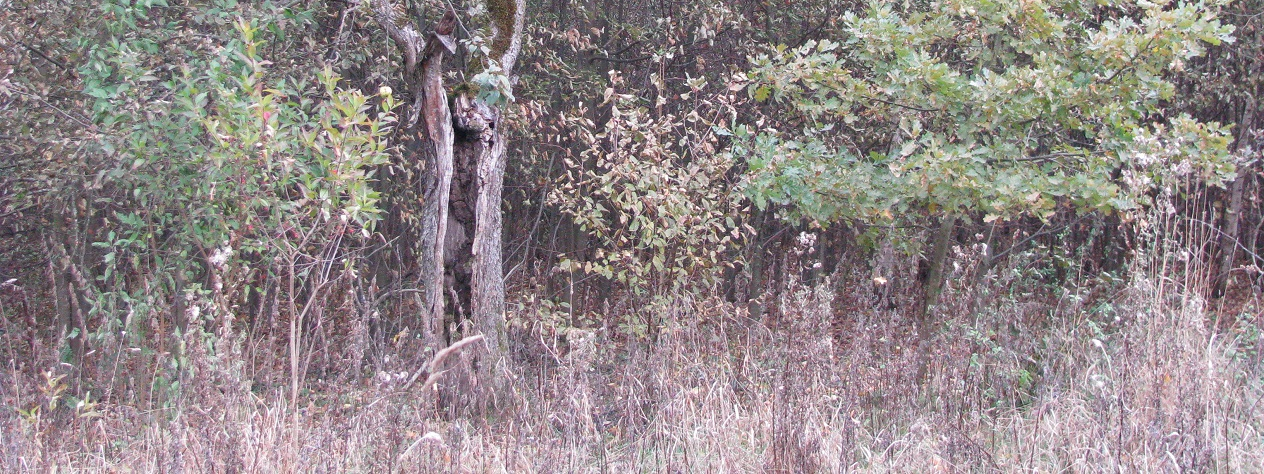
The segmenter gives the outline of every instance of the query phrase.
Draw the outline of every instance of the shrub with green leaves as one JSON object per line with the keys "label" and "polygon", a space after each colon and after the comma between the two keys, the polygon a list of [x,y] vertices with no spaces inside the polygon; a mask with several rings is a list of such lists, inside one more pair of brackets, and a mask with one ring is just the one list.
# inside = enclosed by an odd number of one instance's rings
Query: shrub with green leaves
{"label": "shrub with green leaves", "polygon": [[[108,210],[98,244],[104,259],[93,310],[102,319],[98,337],[110,337],[119,326],[142,339],[149,320],[183,301],[208,301],[216,316],[232,317],[238,304],[263,285],[286,279],[281,291],[292,302],[322,297],[330,273],[354,272],[353,257],[379,216],[378,193],[371,188],[372,170],[389,159],[384,137],[396,119],[389,112],[396,104],[388,88],[382,90],[379,111],[362,92],[338,88],[339,78],[331,70],[289,69],[290,78],[269,76],[270,62],[261,56],[260,28],[276,26],[267,18],[234,21],[238,37],[219,47],[187,51],[175,67],[159,62],[154,38],[125,29],[115,32],[113,41],[95,48],[81,71],[100,129],[99,151],[105,162],[94,181],[102,190],[99,204]],[[297,319],[304,311],[292,304],[279,311]]]}
{"label": "shrub with green leaves", "polygon": [[1227,128],[1169,114],[1164,106],[1174,92],[1164,75],[1203,51],[1204,45],[1229,41],[1232,30],[1215,19],[1220,2],[1103,2],[1080,0],[978,2],[947,0],[925,4],[876,1],[866,11],[843,16],[840,39],[808,42],[799,48],[780,47],[754,58],[747,89],[753,98],[769,104],[767,121],[734,127],[734,153],[750,162],[747,191],[758,205],[788,204],[795,215],[821,220],[886,221],[909,212],[985,212],[988,220],[1026,215],[1048,218],[1065,205],[1081,211],[1123,211],[1145,205],[1155,185],[1172,186],[1176,177],[1217,184],[1232,176],[1235,167],[1226,154]]}

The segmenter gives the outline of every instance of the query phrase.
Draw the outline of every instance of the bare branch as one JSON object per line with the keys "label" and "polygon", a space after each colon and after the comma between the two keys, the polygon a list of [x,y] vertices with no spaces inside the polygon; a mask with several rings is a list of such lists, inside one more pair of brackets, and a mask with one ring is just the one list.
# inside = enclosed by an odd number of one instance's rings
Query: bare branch
{"label": "bare branch", "polygon": [[406,74],[411,75],[418,61],[419,54],[424,48],[424,39],[406,19],[401,17],[401,12],[396,11],[390,0],[373,0],[372,9],[379,24],[395,42],[400,49],[404,52],[406,60]]}
{"label": "bare branch", "polygon": [[38,49],[24,42],[20,41],[18,43],[26,49],[34,54],[58,67],[64,71],[69,71],[71,70],[66,64],[47,55]]}
{"label": "bare branch", "polygon": [[865,98],[885,104],[910,110],[922,112],[940,112],[943,110],[925,108],[904,104],[866,95]]}
{"label": "bare branch", "polygon": [[1102,150],[1096,151],[1060,152],[1013,158],[995,158],[986,160],[988,164],[994,164],[1006,162],[1041,162],[1048,161],[1060,158],[1087,158],[1091,156],[1105,154],[1106,152]]}
{"label": "bare branch", "polygon": [[597,61],[604,61],[612,63],[635,63],[645,61],[653,58],[653,56],[641,56],[641,57],[625,59],[616,58],[608,57],[593,57],[589,59],[589,63],[593,63]]}

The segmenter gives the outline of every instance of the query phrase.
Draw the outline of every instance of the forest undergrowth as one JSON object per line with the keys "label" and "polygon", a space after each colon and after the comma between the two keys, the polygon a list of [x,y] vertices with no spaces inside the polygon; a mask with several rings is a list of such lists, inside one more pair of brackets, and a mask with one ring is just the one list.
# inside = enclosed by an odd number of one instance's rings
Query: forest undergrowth
{"label": "forest undergrowth", "polygon": [[[989,270],[970,266],[980,246],[954,249],[955,272],[936,311],[940,327],[923,353],[900,301],[889,302],[861,264],[814,284],[787,282],[777,309],[758,319],[718,295],[678,294],[656,308],[665,324],[649,339],[632,338],[600,327],[584,329],[546,323],[548,308],[521,297],[510,320],[536,322],[517,326],[512,398],[484,416],[462,416],[460,405],[433,393],[402,389],[408,370],[381,369],[374,378],[329,381],[293,400],[282,390],[258,390],[244,375],[239,338],[219,330],[191,331],[185,342],[193,369],[180,394],[161,406],[142,410],[144,393],[131,393],[101,402],[73,397],[52,353],[37,354],[47,371],[39,375],[13,367],[16,338],[3,338],[10,366],[0,376],[4,404],[21,408],[0,413],[0,470],[18,472],[52,469],[225,472],[839,472],[865,470],[909,472],[1036,471],[1249,472],[1264,464],[1264,384],[1259,343],[1262,298],[1248,288],[1231,306],[1203,299],[1208,284],[1198,271],[1197,253],[1160,241],[1149,254],[1136,259],[1126,277],[1079,275],[1058,286],[1033,269],[1034,253],[1019,254]],[[929,366],[925,381],[915,377],[919,362]]]}
{"label": "forest undergrowth", "polygon": [[1263,179],[1264,20],[1262,0],[1036,2],[768,0],[211,0],[0,0],[0,471],[245,472],[1264,472]]}

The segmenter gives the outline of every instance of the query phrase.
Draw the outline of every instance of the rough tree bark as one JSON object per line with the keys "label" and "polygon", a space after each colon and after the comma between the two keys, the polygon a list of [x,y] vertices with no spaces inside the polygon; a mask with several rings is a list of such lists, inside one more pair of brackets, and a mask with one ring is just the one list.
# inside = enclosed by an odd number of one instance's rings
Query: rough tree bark
{"label": "rough tree bark", "polygon": [[425,344],[435,350],[440,349],[444,315],[443,255],[444,243],[441,237],[446,234],[448,201],[453,171],[453,131],[447,95],[442,79],[443,54],[451,53],[452,37],[432,32],[427,38],[420,35],[408,19],[387,0],[375,0],[372,6],[379,22],[403,53],[405,58],[405,82],[415,98],[404,126],[412,136],[409,151],[416,155],[410,160],[424,167],[416,195],[421,196],[422,206],[418,229],[413,232],[415,240],[407,238],[404,244],[413,246],[413,252],[401,252],[416,259],[417,280],[422,296],[420,325]]}
{"label": "rough tree bark", "polygon": [[[420,192],[424,202],[417,235],[415,255],[423,298],[422,328],[427,345],[437,350],[444,342],[444,323],[447,312],[468,319],[472,326],[464,328],[483,334],[485,351],[477,354],[479,379],[498,387],[496,374],[508,350],[505,334],[503,272],[501,258],[501,201],[505,163],[505,146],[499,125],[500,111],[476,99],[473,87],[460,87],[450,95],[442,83],[443,55],[453,52],[455,12],[449,11],[429,35],[424,36],[387,0],[375,0],[372,4],[376,19],[401,50],[405,59],[405,76],[415,100],[404,126],[416,125],[417,161],[425,166]],[[525,0],[488,0],[487,9],[490,27],[491,60],[499,66],[502,74],[510,75],[521,48]],[[466,71],[471,77],[482,71]]]}
{"label": "rough tree bark", "polygon": [[[468,301],[469,314],[476,330],[485,335],[484,344],[495,359],[506,353],[504,310],[504,288],[501,257],[501,231],[502,227],[501,198],[505,165],[505,145],[495,127],[497,114],[481,104],[463,96],[456,99],[457,124],[466,138],[459,143],[458,161],[462,166],[461,173],[468,178],[458,181],[453,193],[473,198],[465,203],[472,206],[469,213],[453,213],[455,223],[464,229],[463,235],[474,237],[467,243],[461,240],[459,263],[468,265],[468,272],[463,268],[454,270],[454,284],[470,293],[466,296],[458,290],[458,300]],[[498,359],[480,365],[481,376],[490,381]]]}
{"label": "rough tree bark", "polygon": [[[483,359],[477,364],[479,379],[491,385],[493,393],[501,394],[506,378],[496,376],[504,366],[508,352],[504,313],[504,279],[502,263],[502,224],[501,203],[506,150],[500,127],[500,111],[488,108],[470,96],[473,92],[468,90],[459,98],[456,122],[463,132],[462,153],[478,159],[463,162],[475,166],[474,190],[465,190],[466,195],[476,195],[473,240],[469,248],[472,255],[470,313],[474,326],[485,336]],[[491,55],[499,64],[502,74],[507,76],[512,73],[520,51],[525,23],[525,0],[488,0],[488,10],[491,21]]]}

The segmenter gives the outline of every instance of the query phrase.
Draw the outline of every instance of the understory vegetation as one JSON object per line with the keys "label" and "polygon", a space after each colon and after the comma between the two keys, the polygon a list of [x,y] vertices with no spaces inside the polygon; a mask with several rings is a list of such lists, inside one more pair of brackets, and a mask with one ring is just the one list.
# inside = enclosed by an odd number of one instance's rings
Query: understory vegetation
{"label": "understory vegetation", "polygon": [[1261,1],[1037,1],[369,0],[0,0],[0,467],[1,471],[341,472],[1257,472],[1264,466],[1264,208]]}
{"label": "understory vegetation", "polygon": [[[933,339],[928,380],[917,382],[912,322],[898,310],[883,310],[865,274],[841,273],[818,285],[789,282],[780,304],[783,320],[774,326],[751,318],[747,309],[705,292],[680,293],[658,318],[672,317],[653,344],[625,341],[601,330],[563,329],[542,322],[520,333],[520,366],[512,376],[512,411],[488,417],[460,416],[430,394],[400,390],[413,363],[384,359],[374,377],[322,385],[295,404],[280,393],[253,390],[238,347],[205,347],[242,338],[226,332],[189,340],[190,374],[182,394],[158,406],[146,406],[144,393],[125,403],[78,398],[51,360],[45,373],[5,372],[6,399],[21,409],[4,414],[5,469],[23,471],[49,467],[104,470],[463,472],[754,471],[834,472],[856,470],[928,471],[1197,470],[1252,471],[1263,463],[1258,294],[1231,311],[1198,295],[1203,281],[1165,277],[1161,267],[1186,257],[1181,248],[1149,251],[1126,280],[1048,287],[1026,272],[1041,256],[1020,255],[974,282],[952,288],[943,305],[945,330]],[[549,308],[524,303],[513,317],[550,313]],[[8,341],[5,357],[15,357],[20,349]],[[971,257],[965,249],[955,261],[967,265]]]}

